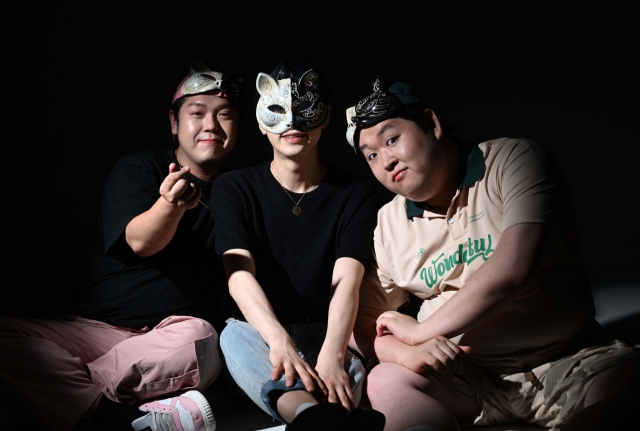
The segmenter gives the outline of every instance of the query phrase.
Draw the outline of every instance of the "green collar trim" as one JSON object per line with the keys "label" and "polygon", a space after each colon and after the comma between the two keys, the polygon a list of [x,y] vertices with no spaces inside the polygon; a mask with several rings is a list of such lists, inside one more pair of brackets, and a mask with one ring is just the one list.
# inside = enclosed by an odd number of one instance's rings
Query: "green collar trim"
{"label": "green collar trim", "polygon": [[[484,156],[478,145],[474,145],[469,152],[465,161],[463,161],[464,165],[462,165],[465,170],[465,175],[458,187],[458,189],[462,189],[473,184],[484,176],[485,169]],[[406,199],[406,206],[407,218],[411,219],[414,217],[423,215],[424,211],[424,204],[421,202],[416,202]]]}
{"label": "green collar trim", "polygon": [[423,215],[424,211],[424,206],[422,202],[415,202],[408,199],[406,201],[406,205],[407,217],[408,219],[412,219],[414,217]]}

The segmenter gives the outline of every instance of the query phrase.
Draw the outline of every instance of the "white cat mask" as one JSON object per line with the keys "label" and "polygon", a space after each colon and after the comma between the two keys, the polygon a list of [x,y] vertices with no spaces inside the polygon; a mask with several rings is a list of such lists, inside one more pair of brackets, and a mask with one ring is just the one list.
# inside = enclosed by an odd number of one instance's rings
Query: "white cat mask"
{"label": "white cat mask", "polygon": [[315,70],[311,69],[304,73],[298,82],[291,82],[290,78],[276,80],[266,73],[259,73],[256,82],[256,88],[260,96],[256,109],[256,117],[261,127],[272,134],[282,134],[292,129],[304,132],[313,130],[320,126],[327,116],[327,106],[321,94],[317,90],[318,76]]}

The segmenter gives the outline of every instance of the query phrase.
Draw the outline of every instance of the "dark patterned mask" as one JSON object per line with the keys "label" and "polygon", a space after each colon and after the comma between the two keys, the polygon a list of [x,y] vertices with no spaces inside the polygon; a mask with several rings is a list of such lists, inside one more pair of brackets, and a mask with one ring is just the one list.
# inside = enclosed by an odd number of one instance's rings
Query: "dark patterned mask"
{"label": "dark patterned mask", "polygon": [[355,134],[360,127],[371,125],[392,117],[404,105],[412,103],[422,103],[421,100],[412,93],[410,87],[405,83],[397,81],[388,86],[381,76],[377,76],[372,85],[373,93],[358,102],[355,106],[346,109],[347,125],[346,139],[355,150]]}

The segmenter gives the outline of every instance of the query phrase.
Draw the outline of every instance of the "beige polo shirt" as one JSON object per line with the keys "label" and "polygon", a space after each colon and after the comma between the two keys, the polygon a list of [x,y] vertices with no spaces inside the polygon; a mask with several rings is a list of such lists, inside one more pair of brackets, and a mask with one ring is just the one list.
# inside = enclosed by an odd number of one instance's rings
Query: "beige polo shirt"
{"label": "beige polo shirt", "polygon": [[535,276],[522,293],[493,316],[477,325],[470,331],[452,339],[458,344],[472,346],[470,360],[493,371],[504,374],[521,371],[558,358],[584,343],[595,323],[593,302],[583,263],[578,254],[573,219],[573,207],[568,185],[546,149],[532,140],[504,138],[485,142],[475,147],[461,160],[465,175],[451,203],[446,216],[423,210],[420,205],[398,195],[380,209],[374,239],[377,268],[366,272],[361,291],[360,304],[378,309],[394,310],[407,301],[409,292],[424,300],[416,320],[422,322],[457,292],[474,273],[493,253],[502,233],[511,226],[521,223],[543,223],[550,226],[551,238],[545,248]]}

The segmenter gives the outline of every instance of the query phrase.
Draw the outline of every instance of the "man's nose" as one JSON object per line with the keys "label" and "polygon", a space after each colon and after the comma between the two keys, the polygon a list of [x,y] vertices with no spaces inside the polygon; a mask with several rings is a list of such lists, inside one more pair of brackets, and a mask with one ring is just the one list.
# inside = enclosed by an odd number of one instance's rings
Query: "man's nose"
{"label": "man's nose", "polygon": [[392,171],[398,162],[397,158],[393,155],[391,151],[384,149],[380,152],[380,157],[382,157],[383,166],[385,170]]}
{"label": "man's nose", "polygon": [[219,122],[217,121],[217,117],[213,114],[209,114],[205,116],[204,127],[205,130],[215,130],[219,127]]}

